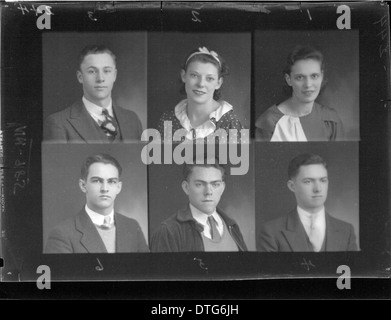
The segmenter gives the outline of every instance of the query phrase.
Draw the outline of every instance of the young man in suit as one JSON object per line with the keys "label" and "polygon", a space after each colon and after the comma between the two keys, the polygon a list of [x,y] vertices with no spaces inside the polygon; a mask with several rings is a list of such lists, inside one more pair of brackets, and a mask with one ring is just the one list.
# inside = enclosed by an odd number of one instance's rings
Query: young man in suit
{"label": "young man in suit", "polygon": [[116,62],[116,58],[110,49],[104,46],[91,45],[84,48],[79,57],[79,67],[76,73],[79,82],[83,88],[83,97],[68,108],[51,115],[45,120],[44,127],[44,140],[55,142],[74,142],[85,143],[104,142],[108,143],[115,142],[120,142],[128,140],[140,140],[142,132],[142,128],[141,123],[137,115],[132,111],[123,109],[115,104],[112,100],[111,94],[117,75]]}
{"label": "young man in suit", "polygon": [[184,164],[184,179],[182,183],[182,188],[189,199],[189,205],[162,222],[154,234],[151,241],[151,252],[178,252],[201,251],[248,251],[237,223],[219,208],[217,207],[225,188],[224,176],[225,170],[220,164]]}
{"label": "young man in suit", "polygon": [[86,197],[86,204],[82,210],[75,216],[61,223],[53,229],[49,235],[44,252],[47,253],[106,253],[129,252],[148,252],[149,250],[142,231],[137,221],[127,217],[114,211],[114,205],[116,197],[120,193],[122,186],[120,179],[122,168],[116,159],[106,154],[100,154],[88,157],[82,167],[79,183],[80,188]]}
{"label": "young man in suit", "polygon": [[324,204],[327,198],[329,181],[326,162],[318,155],[312,154],[301,154],[293,159],[289,164],[288,173],[289,179],[287,183],[288,188],[294,193],[297,203],[297,207],[288,214],[284,216],[266,223],[259,229],[257,245],[259,251],[274,252],[308,252],[343,251],[356,251],[357,247],[353,225],[333,217],[325,210]]}

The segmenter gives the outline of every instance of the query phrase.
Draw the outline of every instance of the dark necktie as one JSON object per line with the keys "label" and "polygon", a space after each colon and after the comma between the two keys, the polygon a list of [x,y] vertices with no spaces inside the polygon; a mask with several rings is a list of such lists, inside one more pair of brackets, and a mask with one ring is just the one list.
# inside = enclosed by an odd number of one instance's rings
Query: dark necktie
{"label": "dark necktie", "polygon": [[208,223],[211,229],[211,239],[217,242],[221,240],[221,236],[218,230],[217,229],[217,223],[213,216],[209,215],[211,216],[208,216]]}
{"label": "dark necktie", "polygon": [[102,115],[106,118],[105,119],[100,125],[100,126],[104,131],[106,135],[110,137],[111,141],[112,139],[113,141],[116,136],[118,131],[118,129],[113,117],[110,116],[107,110],[108,109],[103,109],[102,111]]}

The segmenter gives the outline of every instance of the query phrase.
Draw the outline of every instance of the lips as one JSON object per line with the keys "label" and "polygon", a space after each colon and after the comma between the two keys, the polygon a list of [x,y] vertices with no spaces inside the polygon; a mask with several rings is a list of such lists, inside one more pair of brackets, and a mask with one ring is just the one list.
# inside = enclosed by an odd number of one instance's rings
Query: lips
{"label": "lips", "polygon": [[193,94],[194,93],[197,95],[202,95],[207,94],[205,92],[197,90],[193,90]]}
{"label": "lips", "polygon": [[108,196],[102,196],[104,195],[100,196],[101,199],[106,200],[110,199],[112,197]]}

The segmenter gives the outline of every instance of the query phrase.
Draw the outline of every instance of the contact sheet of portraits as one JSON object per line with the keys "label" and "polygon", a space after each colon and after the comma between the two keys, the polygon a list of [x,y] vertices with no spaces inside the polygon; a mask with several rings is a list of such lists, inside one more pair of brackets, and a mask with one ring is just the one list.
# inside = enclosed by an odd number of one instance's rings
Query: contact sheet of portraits
{"label": "contact sheet of portraits", "polygon": [[389,7],[380,2],[268,3],[181,2],[37,3],[2,3],[1,136],[1,233],[2,281],[34,281],[48,271],[52,280],[213,280],[324,277],[337,277],[344,272],[353,277],[389,277],[390,255],[390,86]]}

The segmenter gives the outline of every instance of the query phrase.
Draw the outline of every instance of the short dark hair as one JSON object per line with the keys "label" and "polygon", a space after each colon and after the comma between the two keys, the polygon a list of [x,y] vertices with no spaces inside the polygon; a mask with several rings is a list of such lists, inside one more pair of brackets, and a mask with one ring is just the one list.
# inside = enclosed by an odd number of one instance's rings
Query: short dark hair
{"label": "short dark hair", "polygon": [[[189,64],[195,61],[199,61],[203,63],[210,63],[214,65],[217,69],[219,78],[223,78],[229,74],[229,69],[223,57],[216,53],[220,63],[212,56],[208,54],[201,53],[193,55],[189,60],[189,57],[200,50],[197,47],[197,49],[193,50],[187,55],[182,67],[182,69],[186,72]],[[214,100],[219,100],[222,96],[221,90],[221,86],[219,89],[215,90],[213,97]],[[184,83],[180,92],[185,93]]]}
{"label": "short dark hair", "polygon": [[321,70],[324,70],[324,59],[323,54],[319,50],[314,48],[314,47],[306,45],[306,46],[299,45],[294,48],[289,54],[286,60],[286,64],[284,70],[283,69],[284,74],[290,74],[292,66],[298,61],[301,60],[311,59],[316,60],[320,62]]}
{"label": "short dark hair", "polygon": [[101,153],[102,154],[98,154],[90,156],[86,159],[81,168],[81,179],[85,180],[87,178],[89,171],[90,166],[95,163],[111,164],[112,165],[116,167],[118,171],[118,176],[120,177],[122,173],[122,168],[118,161],[113,157],[112,156],[107,154]]}
{"label": "short dark hair", "polygon": [[97,54],[106,53],[110,55],[113,59],[115,66],[116,64],[116,57],[115,55],[107,46],[103,45],[89,45],[85,47],[84,47],[80,53],[78,59],[78,68],[80,71],[80,67],[83,62],[85,57],[90,54]]}
{"label": "short dark hair", "polygon": [[291,179],[297,176],[300,168],[302,166],[310,165],[315,164],[322,164],[327,170],[327,164],[325,160],[320,156],[316,154],[308,153],[304,153],[297,156],[290,161],[288,168],[288,178]]}
{"label": "short dark hair", "polygon": [[184,166],[183,167],[183,177],[187,182],[190,175],[195,167],[201,167],[208,168],[212,167],[217,169],[221,171],[222,177],[222,181],[226,180],[225,179],[225,168],[223,165],[219,164],[217,160],[216,159],[215,164],[208,164],[205,160],[203,164],[198,164],[194,162],[190,164],[189,164],[185,162]]}

